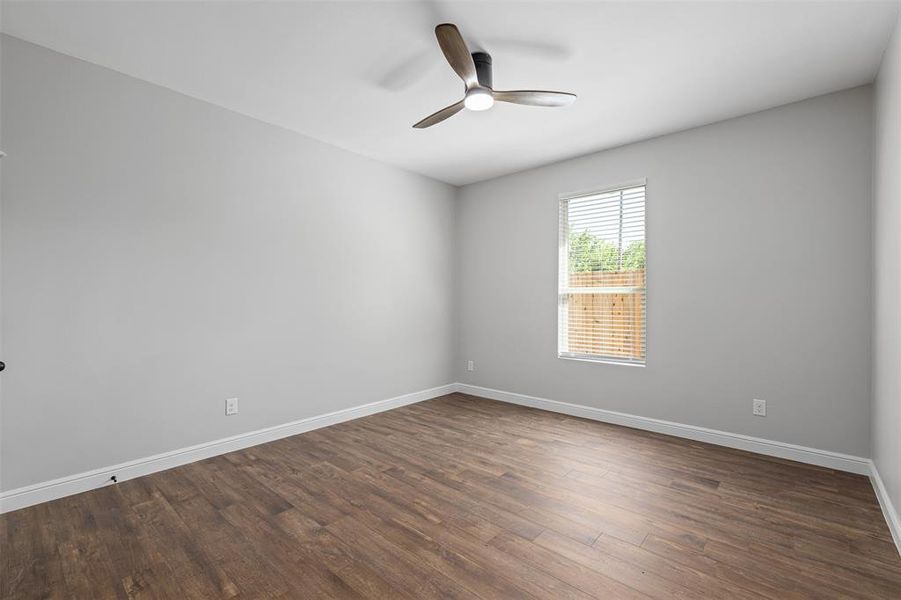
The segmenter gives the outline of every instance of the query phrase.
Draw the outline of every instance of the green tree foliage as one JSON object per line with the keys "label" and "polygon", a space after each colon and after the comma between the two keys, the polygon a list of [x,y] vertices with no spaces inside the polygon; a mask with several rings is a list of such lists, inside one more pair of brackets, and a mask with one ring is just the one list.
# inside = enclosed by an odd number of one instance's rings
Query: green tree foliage
{"label": "green tree foliage", "polygon": [[645,269],[645,241],[632,242],[622,252],[622,265],[617,247],[612,243],[592,234],[586,230],[581,232],[570,232],[569,241],[569,262],[570,272],[607,271],[632,271]]}
{"label": "green tree foliage", "polygon": [[571,232],[569,238],[569,254],[570,272],[605,271],[614,271],[618,269],[618,252],[616,246],[609,242],[586,231],[580,232]]}
{"label": "green tree foliage", "polygon": [[633,271],[644,270],[646,261],[645,246],[645,241],[637,241],[629,244],[623,251],[622,266],[622,270],[627,271]]}

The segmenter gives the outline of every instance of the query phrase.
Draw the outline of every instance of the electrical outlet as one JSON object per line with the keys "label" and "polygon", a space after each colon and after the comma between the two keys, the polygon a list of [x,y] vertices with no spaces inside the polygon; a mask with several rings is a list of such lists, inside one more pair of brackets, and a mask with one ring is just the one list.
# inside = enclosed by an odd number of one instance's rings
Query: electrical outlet
{"label": "electrical outlet", "polygon": [[467,364],[467,371],[471,371],[470,372],[474,371],[474,361],[470,360],[469,360]]}
{"label": "electrical outlet", "polygon": [[226,416],[229,416],[238,414],[238,398],[230,398],[226,400]]}
{"label": "electrical outlet", "polygon": [[754,399],[753,402],[752,409],[753,415],[762,417],[766,417],[766,400],[758,399]]}

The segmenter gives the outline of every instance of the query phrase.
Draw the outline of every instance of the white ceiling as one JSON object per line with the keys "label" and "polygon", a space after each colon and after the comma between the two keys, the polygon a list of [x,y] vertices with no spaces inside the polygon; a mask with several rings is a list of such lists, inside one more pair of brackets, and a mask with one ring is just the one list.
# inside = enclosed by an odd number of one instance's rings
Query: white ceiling
{"label": "white ceiling", "polygon": [[[307,2],[59,2],[3,0],[1,29],[6,33],[75,56],[293,130],[370,157],[458,185],[871,82],[891,32],[898,6],[896,2],[698,2]],[[485,113],[464,112],[428,130],[413,130],[410,125],[462,96],[462,84],[445,62],[432,33],[435,23],[456,22],[471,48],[491,51],[496,89],[553,89],[578,93],[579,100],[569,108],[549,109],[502,104]]]}

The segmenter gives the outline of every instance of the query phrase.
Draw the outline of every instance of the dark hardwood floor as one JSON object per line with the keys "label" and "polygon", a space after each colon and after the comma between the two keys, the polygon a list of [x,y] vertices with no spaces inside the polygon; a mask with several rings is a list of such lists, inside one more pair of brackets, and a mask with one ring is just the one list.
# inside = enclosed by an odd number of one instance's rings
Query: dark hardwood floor
{"label": "dark hardwood floor", "polygon": [[2,551],[2,598],[603,598],[901,598],[901,562],[867,478],[576,418],[454,394],[0,516]]}

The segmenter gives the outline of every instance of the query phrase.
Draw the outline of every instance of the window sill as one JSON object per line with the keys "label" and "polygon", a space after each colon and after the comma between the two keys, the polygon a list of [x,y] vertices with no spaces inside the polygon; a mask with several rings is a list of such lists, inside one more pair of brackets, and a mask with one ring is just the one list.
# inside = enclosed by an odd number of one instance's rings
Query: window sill
{"label": "window sill", "polygon": [[646,367],[646,363],[641,363],[626,361],[619,361],[614,359],[604,358],[594,358],[585,356],[581,356],[558,354],[557,357],[559,359],[599,364],[605,364],[632,367],[638,367],[642,368]]}

